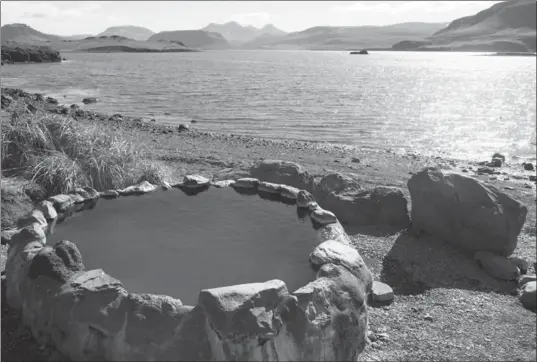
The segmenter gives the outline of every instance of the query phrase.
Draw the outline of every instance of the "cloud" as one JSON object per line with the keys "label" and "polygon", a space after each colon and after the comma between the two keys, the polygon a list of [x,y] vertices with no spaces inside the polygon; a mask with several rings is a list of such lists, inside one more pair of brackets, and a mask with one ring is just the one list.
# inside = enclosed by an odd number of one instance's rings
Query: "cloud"
{"label": "cloud", "polygon": [[68,1],[64,2],[20,1],[4,1],[1,3],[2,17],[2,23],[23,22],[28,19],[48,19],[56,21],[68,18],[82,18],[100,11],[102,7],[103,1]]}
{"label": "cloud", "polygon": [[333,12],[362,12],[375,13],[396,14],[411,13],[417,11],[424,13],[445,13],[458,10],[470,12],[474,10],[478,11],[501,1],[484,1],[480,2],[474,1],[425,1],[421,2],[415,1],[360,1],[346,5],[340,5],[333,8]]}

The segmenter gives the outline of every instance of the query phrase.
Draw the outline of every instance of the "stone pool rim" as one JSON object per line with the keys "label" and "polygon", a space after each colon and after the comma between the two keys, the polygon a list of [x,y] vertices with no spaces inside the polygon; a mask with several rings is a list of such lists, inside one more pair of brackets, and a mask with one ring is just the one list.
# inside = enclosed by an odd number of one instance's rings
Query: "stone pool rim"
{"label": "stone pool rim", "polygon": [[[196,309],[207,295],[217,291],[221,293],[226,289],[267,286],[280,290],[284,294],[292,296],[326,275],[323,266],[332,265],[343,268],[349,272],[363,285],[366,296],[371,292],[372,277],[339,221],[333,213],[320,207],[311,193],[291,186],[266,182],[250,177],[234,180],[212,181],[200,175],[186,175],[182,182],[172,185],[166,183],[154,185],[146,181],[121,189],[98,192],[90,187],[78,188],[69,194],[55,195],[42,202],[18,223],[19,229],[9,231],[11,236],[6,264],[6,295],[8,304],[12,307],[23,310],[23,322],[32,326],[32,322],[24,318],[24,312],[30,315],[40,311],[30,311],[21,286],[22,282],[29,283],[29,288],[39,288],[39,274],[28,280],[28,273],[33,261],[40,251],[53,249],[64,241],[60,241],[51,247],[46,245],[46,239],[50,226],[56,222],[59,216],[69,210],[83,211],[85,207],[96,203],[99,198],[111,199],[135,195],[140,196],[160,189],[164,191],[174,188],[178,188],[187,193],[200,193],[211,187],[222,188],[233,187],[237,192],[248,191],[258,194],[262,199],[264,195],[274,195],[295,203],[297,208],[309,213],[313,228],[317,222],[316,235],[316,245],[309,255],[310,266],[315,270],[319,270],[316,278],[304,286],[290,293],[284,281],[276,279],[254,283],[232,285],[199,290],[197,306],[184,306],[180,299],[164,296],[145,294],[177,307]],[[86,270],[84,268],[73,273],[62,283],[61,289],[75,282],[82,283],[97,279],[111,281],[117,284],[125,295],[143,295],[128,292],[120,281],[107,274],[101,269]],[[77,352],[61,350],[59,352],[77,355]],[[75,239],[71,243],[79,254]]]}

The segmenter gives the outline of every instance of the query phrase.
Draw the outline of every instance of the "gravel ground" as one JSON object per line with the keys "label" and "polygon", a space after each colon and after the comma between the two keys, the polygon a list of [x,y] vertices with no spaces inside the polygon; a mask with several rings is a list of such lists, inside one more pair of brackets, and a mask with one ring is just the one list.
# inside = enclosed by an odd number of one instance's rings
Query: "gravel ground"
{"label": "gravel ground", "polygon": [[[500,282],[490,278],[472,262],[470,257],[431,237],[424,235],[417,237],[402,231],[347,227],[347,231],[377,278],[394,287],[395,302],[388,306],[370,308],[371,342],[360,359],[364,361],[377,360],[404,361],[535,360],[536,338],[536,315],[522,307],[514,294],[515,284]],[[426,166],[435,166],[444,169],[467,170],[469,175],[476,176],[477,162],[465,162],[437,157],[426,157],[410,154],[398,154],[391,151],[373,151],[318,143],[268,140],[234,135],[204,133],[193,130],[182,132],[150,123],[136,123],[124,121],[117,124],[118,131],[125,132],[133,141],[151,146],[150,159],[168,167],[171,182],[186,174],[193,173],[209,176],[219,173],[222,179],[229,172],[246,172],[252,163],[261,159],[277,159],[298,162],[317,177],[333,171],[349,173],[365,187],[384,185],[401,187],[408,198],[406,184],[412,173]],[[531,264],[530,273],[536,258],[536,200],[535,183],[528,182],[528,176],[534,174],[523,170],[519,164],[512,162],[499,170],[499,174],[487,176],[485,180],[512,195],[528,207],[528,215],[514,255],[522,257]],[[59,356],[47,347],[38,347],[22,326],[18,314],[2,303],[2,361],[58,360]],[[3,248],[0,261],[2,271],[5,264],[5,249]],[[78,117],[82,123],[86,117]]]}

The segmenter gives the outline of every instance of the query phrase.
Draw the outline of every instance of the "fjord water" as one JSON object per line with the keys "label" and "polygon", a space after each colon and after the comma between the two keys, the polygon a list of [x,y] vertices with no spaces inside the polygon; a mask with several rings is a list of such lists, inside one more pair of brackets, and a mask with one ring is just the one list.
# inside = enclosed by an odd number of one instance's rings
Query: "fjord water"
{"label": "fjord water", "polygon": [[265,200],[256,195],[240,195],[232,189],[211,189],[193,196],[188,196],[180,190],[158,191],[147,195],[123,197],[113,200],[100,199],[95,208],[77,213],[56,226],[53,234],[46,239],[50,246],[61,240],[68,240],[76,244],[82,255],[86,270],[102,268],[105,272],[121,281],[129,292],[161,294],[179,298],[186,304],[196,305],[199,291],[208,288],[278,279],[283,280],[291,292],[315,279],[315,274],[308,261],[309,255],[317,244],[316,233],[308,216],[298,217],[296,207],[273,201]]}
{"label": "fjord water", "polygon": [[100,101],[85,108],[114,113],[154,118],[161,122],[174,123],[197,120],[196,129],[275,138],[322,141],[376,149],[392,149],[464,159],[489,158],[496,150],[512,157],[535,158],[536,94],[536,57],[494,56],[472,53],[400,52],[373,52],[366,56],[352,56],[345,52],[299,51],[208,51],[199,53],[151,54],[99,54],[65,53],[69,60],[60,64],[42,64],[2,67],[2,86],[18,87],[55,96],[64,104],[79,103],[85,96],[96,96]]}

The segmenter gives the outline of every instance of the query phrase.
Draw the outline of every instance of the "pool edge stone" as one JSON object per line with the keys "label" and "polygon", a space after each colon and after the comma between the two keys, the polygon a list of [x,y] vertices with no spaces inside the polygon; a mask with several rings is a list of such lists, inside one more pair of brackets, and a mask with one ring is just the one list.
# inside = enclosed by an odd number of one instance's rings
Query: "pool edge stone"
{"label": "pool edge stone", "polygon": [[[20,238],[22,230],[14,235],[15,241],[9,250],[6,264],[7,296],[10,306],[23,310],[24,321],[29,324],[34,334],[53,341],[60,351],[77,359],[99,358],[151,360],[171,360],[179,358],[214,360],[244,358],[252,360],[292,360],[319,359],[311,351],[323,349],[331,360],[354,359],[363,351],[367,329],[367,315],[365,297],[369,292],[369,278],[347,269],[345,255],[338,259],[337,253],[313,260],[312,265],[319,268],[316,278],[291,294],[283,281],[277,280],[201,290],[200,296],[219,290],[243,288],[259,290],[246,299],[258,302],[237,305],[238,310],[212,314],[203,298],[194,306],[184,306],[179,299],[159,295],[129,293],[121,282],[100,269],[74,272],[64,284],[54,287],[59,290],[55,295],[50,289],[42,295],[42,303],[32,299],[41,287],[35,281],[50,278],[38,275],[33,282],[27,275],[32,262],[46,244],[45,230],[39,228],[39,223],[32,223]],[[106,280],[111,281],[111,290],[117,289],[116,297],[102,305],[110,319],[119,318],[124,332],[119,338],[119,323],[102,319],[99,309],[87,301],[83,310],[91,316],[82,321],[76,318],[72,322],[64,313],[72,313],[82,306],[71,301],[71,308],[63,309],[74,289],[99,282],[104,287],[96,294],[107,294]],[[292,199],[299,210],[303,204],[313,221],[312,213],[332,212],[321,209],[310,192],[285,185],[266,183],[259,189],[260,181],[253,178],[242,178],[223,186],[241,189],[252,189],[257,192],[277,194],[285,199]],[[309,258],[323,245],[333,244],[338,249],[350,248],[351,241],[339,221],[329,216],[316,232],[317,237]],[[228,329],[237,328],[231,315],[241,315],[246,312],[256,333],[242,335],[238,332],[225,335],[214,318],[218,319]],[[344,314],[333,303],[340,305],[359,321],[353,329],[352,340],[336,321]],[[155,191],[158,187],[145,181],[118,191],[131,195]],[[61,211],[67,209],[66,204],[76,202],[69,194],[47,200],[54,207],[55,200]],[[102,350],[92,352],[90,357],[78,348],[96,338]],[[215,185],[207,179],[208,183],[194,175],[194,185],[186,186],[184,182],[174,186],[197,189]],[[330,299],[324,310],[316,312],[317,299],[328,294]],[[353,290],[351,297],[344,293],[325,293],[325,289],[332,290],[339,288]],[[149,321],[143,322],[149,315],[161,321],[151,330]],[[75,329],[59,333],[52,328],[62,323],[65,328]],[[259,304],[267,292],[272,296],[265,307]],[[41,306],[50,306],[53,315],[49,317],[41,310]],[[323,323],[326,314],[331,315],[334,323]],[[129,296],[148,303],[128,302]],[[358,298],[359,308],[352,303],[352,298]],[[166,338],[162,334],[162,324],[166,325]],[[120,308],[127,308],[127,314],[120,315]],[[158,346],[151,342],[155,337],[159,339]],[[96,192],[98,197],[105,197],[105,193]],[[44,250],[54,250],[58,243]],[[298,199],[301,193],[304,199],[302,204]],[[157,308],[154,303],[168,307]],[[103,325],[95,322],[100,317]],[[112,329],[109,323],[117,323]],[[334,335],[335,340],[325,336]],[[365,265],[365,274],[370,273]]]}

